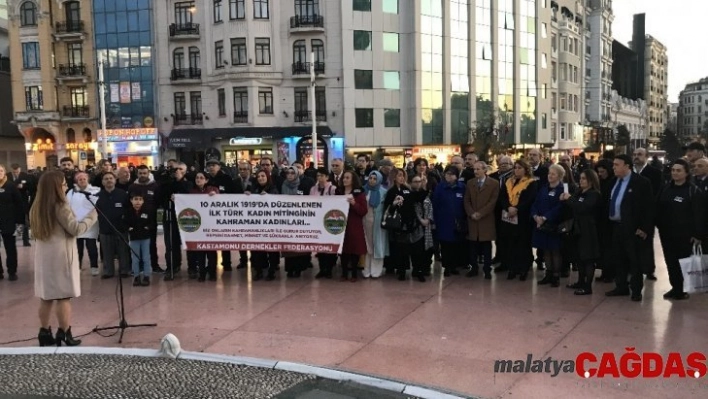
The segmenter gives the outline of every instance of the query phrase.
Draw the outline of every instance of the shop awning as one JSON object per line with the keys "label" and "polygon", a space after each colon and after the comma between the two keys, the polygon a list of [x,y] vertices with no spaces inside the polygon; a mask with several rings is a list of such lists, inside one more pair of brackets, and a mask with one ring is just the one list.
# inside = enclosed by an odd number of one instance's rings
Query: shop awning
{"label": "shop awning", "polygon": [[[311,126],[299,126],[295,127],[249,127],[227,128],[201,129],[196,128],[178,129],[173,129],[168,138],[168,148],[206,148],[211,147],[213,141],[223,140],[227,140],[234,137],[245,138],[280,139],[287,137],[303,137],[311,134],[312,130]],[[329,137],[333,136],[331,129],[327,126],[317,126],[317,133],[322,137]]]}

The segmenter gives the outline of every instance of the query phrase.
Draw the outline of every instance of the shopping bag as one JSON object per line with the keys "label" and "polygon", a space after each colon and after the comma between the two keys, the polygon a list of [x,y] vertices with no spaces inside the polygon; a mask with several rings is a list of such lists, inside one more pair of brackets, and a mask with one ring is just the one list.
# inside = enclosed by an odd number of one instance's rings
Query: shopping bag
{"label": "shopping bag", "polygon": [[694,245],[693,254],[692,256],[679,260],[684,280],[684,292],[691,293],[695,293],[708,292],[708,256],[703,256],[701,245]]}

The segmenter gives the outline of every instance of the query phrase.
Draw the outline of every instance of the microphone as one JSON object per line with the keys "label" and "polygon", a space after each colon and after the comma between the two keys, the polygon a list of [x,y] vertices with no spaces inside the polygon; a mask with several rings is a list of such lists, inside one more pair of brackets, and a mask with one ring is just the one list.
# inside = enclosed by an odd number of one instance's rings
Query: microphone
{"label": "microphone", "polygon": [[88,198],[94,195],[94,194],[91,193],[86,191],[80,190],[76,190],[73,192],[85,195]]}

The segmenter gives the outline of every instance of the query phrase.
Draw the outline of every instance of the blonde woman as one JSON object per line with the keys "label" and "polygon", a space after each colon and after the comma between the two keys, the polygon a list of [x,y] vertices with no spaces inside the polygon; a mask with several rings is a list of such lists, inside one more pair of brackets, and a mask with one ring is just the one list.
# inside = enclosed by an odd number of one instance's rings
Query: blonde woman
{"label": "blonde woman", "polygon": [[[96,211],[91,211],[82,221],[77,221],[65,195],[68,188],[63,173],[56,171],[43,173],[38,184],[37,195],[30,213],[30,221],[36,242],[35,248],[35,295],[40,298],[39,318],[41,326],[38,336],[40,346],[62,345],[73,346],[79,345],[82,341],[73,339],[71,328],[71,308],[70,299],[80,296],[80,273],[76,241],[76,237],[85,233],[96,223],[97,217]],[[56,337],[52,335],[49,319],[54,307],[59,325]]]}

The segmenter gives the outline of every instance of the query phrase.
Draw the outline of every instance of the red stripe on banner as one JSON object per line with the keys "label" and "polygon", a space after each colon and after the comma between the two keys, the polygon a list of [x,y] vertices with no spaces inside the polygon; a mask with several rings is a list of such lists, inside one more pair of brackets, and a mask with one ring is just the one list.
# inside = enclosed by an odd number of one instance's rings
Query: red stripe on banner
{"label": "red stripe on banner", "polygon": [[303,243],[274,243],[252,242],[240,242],[236,243],[230,242],[216,242],[194,241],[189,241],[185,243],[188,251],[210,251],[215,250],[238,251],[245,250],[269,252],[293,252],[310,253],[314,252],[319,253],[339,253],[339,244]]}

